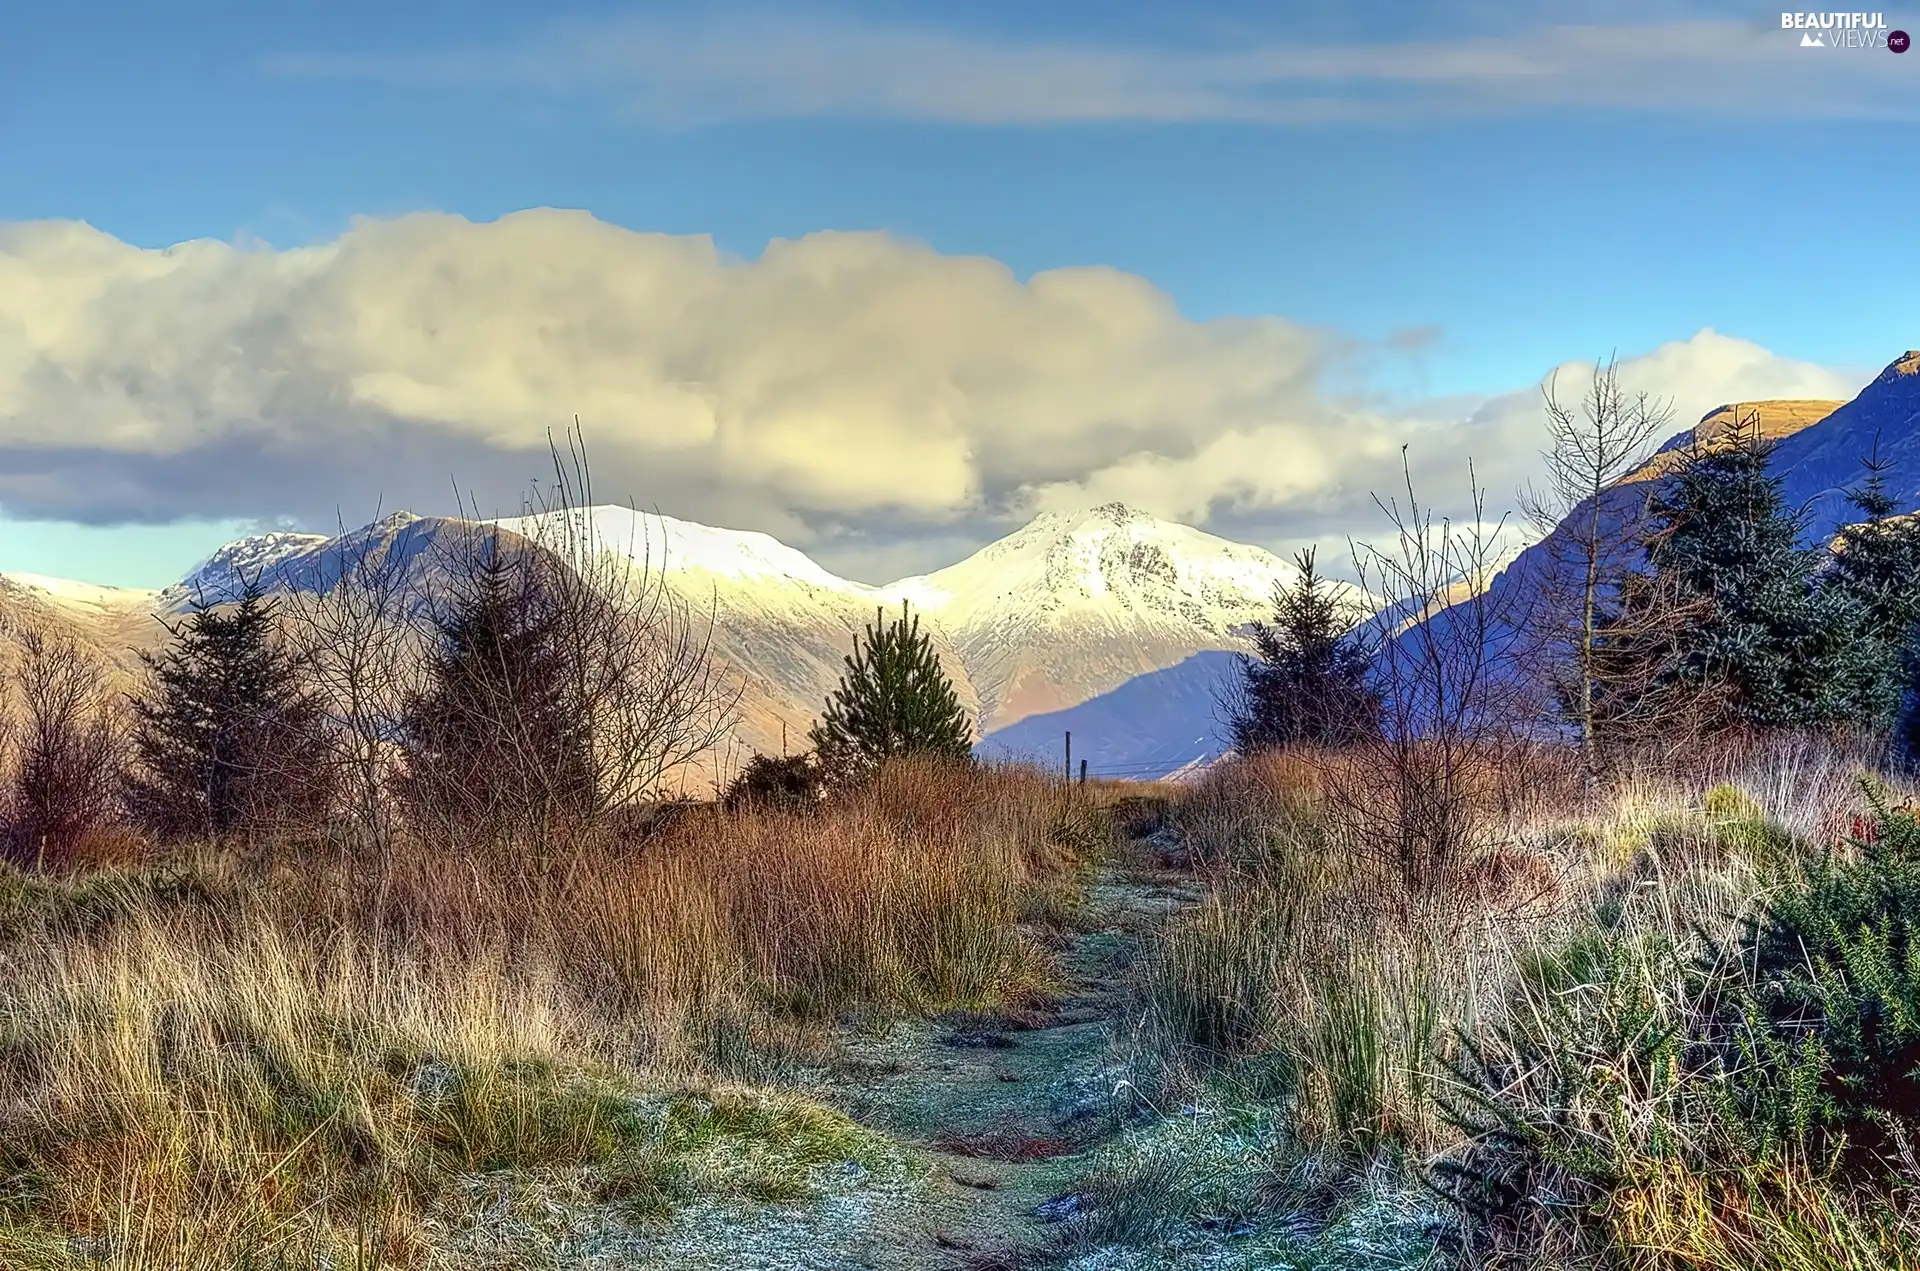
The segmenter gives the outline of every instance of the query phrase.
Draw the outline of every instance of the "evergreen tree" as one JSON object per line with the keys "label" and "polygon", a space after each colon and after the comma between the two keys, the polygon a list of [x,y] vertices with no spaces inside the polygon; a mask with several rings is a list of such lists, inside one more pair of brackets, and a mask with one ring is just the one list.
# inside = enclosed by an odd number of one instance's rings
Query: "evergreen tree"
{"label": "evergreen tree", "polygon": [[151,678],[147,692],[132,698],[134,770],[129,780],[129,804],[136,818],[150,830],[168,839],[226,835],[265,824],[309,821],[324,814],[329,798],[319,707],[301,688],[297,670],[275,634],[274,602],[263,594],[258,577],[246,581],[237,603],[217,607],[196,596],[190,616],[171,629],[172,641],[164,653],[141,655]]}
{"label": "evergreen tree", "polygon": [[1915,671],[1913,652],[1916,624],[1920,622],[1920,517],[1896,517],[1897,503],[1886,487],[1887,464],[1875,453],[1864,461],[1868,476],[1861,486],[1848,492],[1851,504],[1864,516],[1860,522],[1843,528],[1836,537],[1833,562],[1822,581],[1835,614],[1832,695],[1838,720],[1858,730],[1885,735],[1899,720]]}
{"label": "evergreen tree", "polygon": [[900,618],[886,623],[882,612],[865,630],[864,639],[856,635],[853,653],[844,659],[846,670],[809,738],[824,769],[842,779],[869,774],[890,757],[919,752],[965,760],[971,754],[972,728],[926,634],[920,633],[918,616],[909,616],[904,602]]}
{"label": "evergreen tree", "polygon": [[573,680],[555,611],[534,580],[529,560],[503,552],[491,537],[481,559],[474,561],[465,593],[435,621],[435,647],[428,656],[426,686],[407,703],[400,736],[406,758],[398,787],[419,820],[439,823],[440,829],[484,836],[547,828],[558,820],[586,815],[596,795],[589,724],[571,690]]}
{"label": "evergreen tree", "polygon": [[1842,627],[1838,594],[1816,586],[1823,553],[1802,546],[1803,518],[1785,506],[1780,479],[1766,467],[1774,446],[1749,418],[1739,423],[1719,446],[1691,448],[1649,499],[1648,574],[1627,580],[1606,622],[1598,655],[1609,688],[1600,712],[1603,720],[1685,721],[1703,727],[1739,722],[1765,727],[1802,727],[1830,722],[1839,711],[1832,679],[1833,644]]}
{"label": "evergreen tree", "polygon": [[1304,550],[1296,558],[1300,576],[1292,585],[1275,588],[1273,623],[1257,625],[1253,634],[1256,656],[1242,656],[1238,697],[1228,704],[1228,723],[1235,750],[1244,755],[1268,748],[1300,744],[1339,746],[1379,734],[1381,702],[1368,683],[1369,657],[1353,634],[1357,616],[1352,606],[1316,569],[1313,549]]}

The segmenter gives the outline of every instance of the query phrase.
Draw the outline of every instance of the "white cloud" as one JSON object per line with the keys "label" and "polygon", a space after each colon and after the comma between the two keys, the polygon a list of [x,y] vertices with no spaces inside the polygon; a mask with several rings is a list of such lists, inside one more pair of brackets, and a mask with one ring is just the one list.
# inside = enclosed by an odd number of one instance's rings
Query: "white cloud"
{"label": "white cloud", "polygon": [[656,502],[672,513],[793,533],[799,520],[891,516],[928,524],[1010,504],[1029,484],[1079,479],[1136,451],[1179,453],[1235,428],[1328,417],[1313,390],[1322,338],[1275,318],[1192,323],[1144,279],[1101,268],[1054,270],[1022,282],[993,259],[949,256],[881,234],[823,234],[772,243],[756,261],[727,260],[706,238],[633,233],[577,213],[539,209],[481,225],[441,214],[362,222],[331,244],[283,252],[196,241],[163,251],[136,249],[79,223],[35,223],[0,229],[0,503],[17,514],[85,518],[329,514],[336,500],[445,501],[449,476],[471,485],[485,507],[510,502],[544,460],[548,432],[579,414],[588,431],[601,495]]}
{"label": "white cloud", "polygon": [[452,49],[414,54],[277,58],[267,67],[283,74],[374,79],[415,86],[522,90],[606,99],[634,118],[668,125],[789,116],[864,116],[992,125],[1143,121],[1169,123],[1224,121],[1290,126],[1584,108],[1775,118],[1914,119],[1920,111],[1904,59],[1867,49],[1806,50],[1774,20],[1678,19],[1531,26],[1511,34],[1338,43],[1312,42],[1286,32],[1244,39],[1231,47],[1142,47],[1083,40],[1021,40],[943,30],[772,14],[699,23],[646,20],[556,28],[513,49]]}
{"label": "white cloud", "polygon": [[[1193,521],[1212,519],[1280,548],[1373,539],[1383,527],[1372,493],[1392,494],[1401,488],[1402,445],[1419,495],[1447,514],[1465,513],[1470,465],[1494,519],[1514,506],[1517,489],[1539,473],[1544,390],[1550,383],[1562,401],[1577,401],[1591,382],[1592,363],[1569,362],[1528,387],[1477,401],[1413,404],[1401,412],[1339,411],[1318,427],[1279,422],[1223,431],[1189,454],[1138,453],[1078,480],[1046,484],[1037,493],[1043,506],[1063,509],[1111,499],[1126,500],[1165,516]],[[1779,398],[1849,399],[1862,387],[1857,378],[1813,364],[1781,357],[1758,345],[1708,329],[1618,362],[1622,386],[1669,406],[1675,434],[1723,403]],[[1522,528],[1514,522],[1507,540],[1518,543]]]}
{"label": "white cloud", "polygon": [[[451,510],[453,480],[486,511],[509,511],[546,462],[547,433],[581,416],[594,455],[597,495],[713,524],[771,532],[845,570],[872,577],[941,565],[1033,511],[1117,500],[1276,546],[1373,532],[1370,492],[1396,485],[1403,443],[1425,494],[1457,508],[1470,455],[1498,506],[1534,469],[1541,411],[1535,387],[1480,402],[1418,403],[1399,413],[1347,404],[1323,391],[1321,377],[1351,346],[1277,317],[1190,322],[1147,281],[1109,269],[1057,269],[1023,282],[992,259],[949,256],[881,234],[823,234],[772,244],[754,261],[727,259],[705,238],[632,233],[580,213],[536,210],[481,224],[441,214],[362,222],[330,244],[281,252],[197,241],[163,251],[135,248],[76,222],[0,226],[0,511],[18,517],[164,522],[187,518],[294,518],[318,529],[398,507]],[[1626,382],[1675,399],[1681,427],[1721,401],[1776,396],[1849,396],[1857,384],[1706,330],[1621,364]],[[1568,367],[1561,391],[1577,395],[1579,370]]]}

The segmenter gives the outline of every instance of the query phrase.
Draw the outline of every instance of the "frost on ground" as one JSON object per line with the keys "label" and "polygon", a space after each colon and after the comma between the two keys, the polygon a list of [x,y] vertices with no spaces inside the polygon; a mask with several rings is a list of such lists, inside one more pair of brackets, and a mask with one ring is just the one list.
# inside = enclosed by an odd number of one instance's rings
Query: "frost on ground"
{"label": "frost on ground", "polygon": [[682,1097],[657,1105],[660,1131],[637,1165],[604,1169],[480,1175],[466,1180],[458,1222],[445,1223],[435,1235],[430,1265],[441,1271],[477,1271],[481,1268],[552,1268],[556,1271],[608,1271],[652,1268],[829,1271],[932,1265],[895,1254],[927,1243],[913,1237],[931,1197],[928,1167],[897,1145],[823,1110],[787,1096],[733,1093],[731,1102]]}
{"label": "frost on ground", "polygon": [[1062,1227],[1062,1243],[1073,1251],[1059,1264],[1067,1271],[1145,1271],[1149,1268],[1266,1271],[1387,1271],[1447,1265],[1438,1248],[1448,1220],[1435,1203],[1404,1170],[1385,1164],[1346,1184],[1315,1162],[1292,1160],[1280,1114],[1272,1107],[1244,1109],[1194,1107],[1126,1132],[1095,1156]]}

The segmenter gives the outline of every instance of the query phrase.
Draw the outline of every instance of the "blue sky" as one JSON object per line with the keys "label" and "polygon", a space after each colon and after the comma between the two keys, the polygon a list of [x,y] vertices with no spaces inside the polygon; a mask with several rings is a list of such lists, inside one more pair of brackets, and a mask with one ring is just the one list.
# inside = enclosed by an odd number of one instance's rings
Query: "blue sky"
{"label": "blue sky", "polygon": [[[1777,11],[1756,6],[1423,4],[1357,6],[1092,4],[862,4],[691,12],[683,6],[348,3],[42,4],[9,16],[0,49],[0,222],[79,220],[134,248],[205,238],[282,249],[334,243],[359,219],[437,210],[484,222],[529,207],[579,208],[626,230],[711,236],[722,252],[755,259],[768,242],[828,230],[881,231],[944,256],[991,256],[1021,279],[1062,266],[1109,265],[1159,288],[1187,323],[1271,314],[1338,346],[1320,386],[1387,412],[1437,397],[1480,401],[1525,388],[1567,359],[1642,354],[1709,328],[1857,383],[1916,340],[1911,228],[1920,182],[1910,156],[1920,97],[1920,54],[1791,48]],[[148,586],[165,581],[239,526],[282,518],[303,523],[393,494],[343,471],[340,489],[184,506],[154,497],[54,497],[53,482],[141,483],[181,454],[88,440],[86,462],[47,461],[55,425],[25,416],[0,381],[0,463],[39,464],[40,485],[0,485],[0,567]],[[1097,481],[1040,467],[970,485],[941,508],[858,499],[838,518],[828,496],[746,486],[677,513],[732,516],[854,562],[889,537],[963,546],[1016,514],[1019,494]],[[1323,504],[1234,497],[1253,522],[1297,520]],[[637,460],[627,493],[674,512]],[[151,324],[197,321],[148,307]],[[5,315],[0,313],[0,378],[7,374]],[[236,450],[235,480],[256,479]]]}

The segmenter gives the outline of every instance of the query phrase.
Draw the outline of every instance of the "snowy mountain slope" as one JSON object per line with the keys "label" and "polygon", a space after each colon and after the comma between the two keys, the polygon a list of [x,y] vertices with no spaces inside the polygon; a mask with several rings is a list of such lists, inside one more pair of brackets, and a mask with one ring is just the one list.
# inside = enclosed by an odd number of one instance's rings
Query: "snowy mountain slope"
{"label": "snowy mountain slope", "polygon": [[[1243,649],[1246,625],[1269,616],[1274,586],[1294,579],[1294,568],[1262,549],[1232,542],[1115,503],[1078,514],[1046,514],[953,566],[879,587],[838,577],[798,550],[764,534],[720,529],[617,507],[596,507],[573,514],[583,539],[633,572],[634,585],[664,586],[711,635],[713,653],[743,683],[742,724],[734,743],[741,754],[799,748],[841,673],[856,631],[905,604],[920,614],[980,735],[997,732],[1029,716],[1075,707],[1152,673],[1180,666],[1198,653]],[[401,566],[414,604],[424,604],[451,584],[449,568],[488,527],[459,519],[398,513],[334,537],[278,532],[230,542],[186,578],[134,609],[175,616],[199,599],[229,601],[254,577],[270,590],[326,592],[360,559],[387,560]],[[497,529],[522,541],[543,537],[538,517],[498,521]],[[1124,720],[1109,713],[1101,727],[1125,732]]]}
{"label": "snowy mountain slope", "polygon": [[158,593],[151,590],[107,586],[29,573],[16,572],[0,574],[0,582],[55,608],[82,617],[95,617],[144,612],[151,608]]}
{"label": "snowy mountain slope", "polygon": [[[616,507],[584,509],[574,542],[587,550],[613,554],[632,588],[659,587],[672,595],[743,689],[736,749],[752,752],[803,747],[807,730],[838,678],[855,633],[893,601],[879,590],[835,576],[799,552],[766,535],[718,529]],[[246,578],[258,577],[269,590],[328,592],[358,560],[394,560],[406,574],[410,603],[423,606],[453,583],[475,536],[489,532],[489,526],[459,519],[398,513],[335,537],[278,533],[229,543],[184,580],[157,598],[163,612],[182,612],[198,594],[215,603],[237,598]],[[539,541],[543,531],[560,543],[566,528],[525,516],[496,521],[492,527],[521,543]],[[933,633],[969,712],[977,708],[962,666],[936,626]]]}
{"label": "snowy mountain slope", "polygon": [[952,567],[892,584],[885,592],[911,600],[933,616],[951,637],[980,697],[983,731],[993,733],[1026,717],[1074,706],[1148,673],[1178,664],[1198,651],[1243,648],[1246,625],[1270,617],[1274,587],[1296,578],[1295,567],[1263,549],[1226,540],[1113,503],[1075,514],[1046,514]]}
{"label": "snowy mountain slope", "polygon": [[[881,610],[899,607],[888,591],[835,576],[801,552],[766,534],[716,528],[617,506],[600,506],[575,512],[574,542],[588,550],[626,558],[615,568],[631,568],[630,586],[663,586],[684,604],[687,615],[711,634],[713,653],[746,685],[738,744],[747,751],[778,752],[784,735],[788,749],[804,749],[806,734],[839,678],[856,633],[875,620]],[[966,711],[977,716],[978,703],[965,667],[938,623],[922,618]],[[532,517],[504,520],[499,525],[539,541],[559,541],[559,528]]]}

